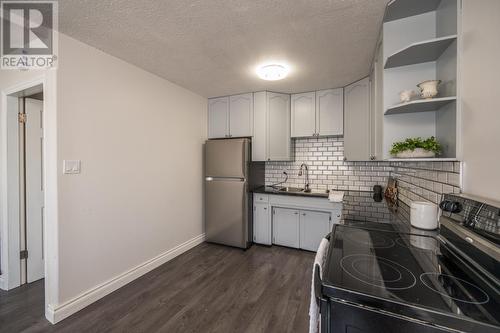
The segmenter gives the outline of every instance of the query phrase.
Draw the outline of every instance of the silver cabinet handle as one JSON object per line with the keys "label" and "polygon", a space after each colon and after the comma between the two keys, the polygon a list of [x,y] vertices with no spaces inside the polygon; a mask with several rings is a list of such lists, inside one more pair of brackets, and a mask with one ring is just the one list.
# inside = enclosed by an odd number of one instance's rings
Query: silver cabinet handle
{"label": "silver cabinet handle", "polygon": [[469,237],[465,237],[465,241],[466,241],[471,244],[475,241],[473,239]]}

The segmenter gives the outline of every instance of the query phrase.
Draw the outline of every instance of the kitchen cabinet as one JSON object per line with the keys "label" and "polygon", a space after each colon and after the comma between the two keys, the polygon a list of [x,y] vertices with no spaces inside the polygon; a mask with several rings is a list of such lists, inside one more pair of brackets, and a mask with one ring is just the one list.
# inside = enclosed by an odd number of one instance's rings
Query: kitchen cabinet
{"label": "kitchen cabinet", "polygon": [[272,236],[271,217],[270,210],[268,204],[264,204],[256,203],[254,206],[254,220],[253,218],[254,242],[257,243],[267,245],[271,245],[272,243],[271,234]]}
{"label": "kitchen cabinet", "polygon": [[317,251],[322,238],[326,236],[331,230],[334,224],[340,223],[341,218],[342,204],[330,202],[324,198],[280,195],[273,195],[254,193],[254,242],[267,245],[274,244],[280,245],[312,251]]}
{"label": "kitchen cabinet", "polygon": [[291,96],[291,137],[309,137],[343,135],[343,115],[344,111],[343,104],[343,88],[337,89],[330,89],[307,93],[295,94]]}
{"label": "kitchen cabinet", "polygon": [[208,99],[208,139],[217,138],[221,138],[228,137],[229,133],[229,97],[220,97],[218,98]]}
{"label": "kitchen cabinet", "polygon": [[208,139],[222,138],[243,137],[251,137],[253,133],[253,96],[252,92],[247,94],[243,94],[209,99],[208,104]]}
{"label": "kitchen cabinet", "polygon": [[307,137],[316,136],[316,99],[315,92],[304,93],[291,95],[291,137]]}
{"label": "kitchen cabinet", "polygon": [[299,211],[295,209],[281,208],[273,208],[273,214],[272,218],[273,224],[273,244],[297,248],[299,248],[300,244],[299,237],[300,232],[299,223]]}
{"label": "kitchen cabinet", "polygon": [[344,131],[344,103],[343,88],[339,88],[337,89],[330,89],[318,91],[316,93],[316,133],[320,136],[332,136],[343,135]]}
{"label": "kitchen cabinet", "polygon": [[290,95],[286,94],[267,92],[258,92],[254,94],[254,132],[252,144],[252,161],[287,161],[291,160],[291,151],[290,147],[291,143],[290,128]]}
{"label": "kitchen cabinet", "polygon": [[370,79],[367,77],[344,88],[345,117],[344,140],[344,155],[347,161],[365,161],[375,159],[371,154],[371,132],[372,128],[371,123],[370,94]]}
{"label": "kitchen cabinet", "polygon": [[330,226],[331,214],[326,212],[304,211],[300,211],[300,248],[306,250],[313,251],[317,251],[318,248],[321,241],[330,231]]}
{"label": "kitchen cabinet", "polygon": [[234,95],[229,97],[229,133],[228,133],[230,137],[251,137],[253,133],[253,93],[248,93],[246,94]]}

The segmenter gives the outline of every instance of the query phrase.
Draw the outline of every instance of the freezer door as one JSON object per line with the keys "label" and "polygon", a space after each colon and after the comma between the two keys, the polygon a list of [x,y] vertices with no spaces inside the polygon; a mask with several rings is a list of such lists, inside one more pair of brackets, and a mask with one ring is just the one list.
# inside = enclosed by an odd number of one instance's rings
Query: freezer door
{"label": "freezer door", "polygon": [[249,139],[231,139],[229,140],[209,140],[206,144],[206,156],[205,175],[209,177],[230,178],[247,178],[246,172],[249,150]]}
{"label": "freezer door", "polygon": [[235,180],[206,180],[206,209],[205,217],[206,237],[207,241],[222,244],[243,248],[247,248],[248,234],[248,210],[246,182]]}

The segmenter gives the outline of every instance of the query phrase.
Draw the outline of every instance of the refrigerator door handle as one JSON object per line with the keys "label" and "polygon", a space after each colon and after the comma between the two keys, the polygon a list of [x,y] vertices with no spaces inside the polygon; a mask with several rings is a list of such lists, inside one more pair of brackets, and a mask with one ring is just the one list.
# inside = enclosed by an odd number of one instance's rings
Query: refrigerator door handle
{"label": "refrigerator door handle", "polygon": [[229,181],[242,182],[246,182],[246,179],[244,178],[237,178],[233,177],[229,178],[219,177],[210,177],[210,176],[205,178],[206,181]]}

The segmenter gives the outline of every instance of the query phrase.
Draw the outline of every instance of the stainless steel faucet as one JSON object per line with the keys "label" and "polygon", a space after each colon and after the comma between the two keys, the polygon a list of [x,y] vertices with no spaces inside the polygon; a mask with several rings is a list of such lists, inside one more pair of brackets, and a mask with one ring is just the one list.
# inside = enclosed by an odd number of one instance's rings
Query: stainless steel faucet
{"label": "stainless steel faucet", "polygon": [[302,176],[303,174],[303,170],[305,170],[305,179],[304,188],[304,192],[310,192],[309,179],[308,168],[307,164],[303,163],[302,163],[299,171],[298,176]]}

